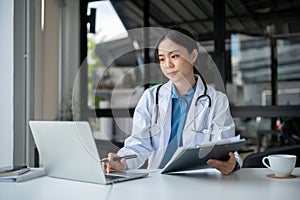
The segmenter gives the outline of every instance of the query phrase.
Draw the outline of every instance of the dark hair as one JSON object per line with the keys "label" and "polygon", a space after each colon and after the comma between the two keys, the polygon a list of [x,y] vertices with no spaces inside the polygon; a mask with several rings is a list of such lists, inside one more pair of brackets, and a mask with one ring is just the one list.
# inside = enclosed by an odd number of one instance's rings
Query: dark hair
{"label": "dark hair", "polygon": [[[154,53],[154,61],[155,63],[159,63],[158,48],[158,47],[163,40],[168,39],[169,39],[175,43],[186,48],[190,54],[194,49],[197,49],[198,50],[197,42],[195,40],[193,36],[188,30],[179,27],[175,27],[173,28],[172,28],[159,39],[156,45],[156,47]],[[194,67],[194,73],[196,74],[200,74],[196,68]]]}

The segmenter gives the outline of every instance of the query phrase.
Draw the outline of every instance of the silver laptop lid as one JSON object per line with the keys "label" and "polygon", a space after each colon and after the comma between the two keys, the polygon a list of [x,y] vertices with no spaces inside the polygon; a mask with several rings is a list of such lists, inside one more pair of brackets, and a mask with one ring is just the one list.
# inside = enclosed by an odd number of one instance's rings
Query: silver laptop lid
{"label": "silver laptop lid", "polygon": [[46,171],[48,176],[81,181],[106,184],[105,176],[100,163],[100,160],[95,142],[88,122],[70,122],[48,121],[30,121],[29,124],[40,155],[40,161]]}

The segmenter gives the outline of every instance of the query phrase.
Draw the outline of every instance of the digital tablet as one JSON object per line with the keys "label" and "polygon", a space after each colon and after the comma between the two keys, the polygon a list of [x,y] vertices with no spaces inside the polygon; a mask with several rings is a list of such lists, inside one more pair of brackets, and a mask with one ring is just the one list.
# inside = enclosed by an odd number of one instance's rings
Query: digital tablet
{"label": "digital tablet", "polygon": [[206,163],[208,159],[229,160],[229,152],[234,152],[241,148],[246,142],[244,139],[237,141],[232,143],[228,143],[214,144],[205,145],[195,148],[189,148],[187,149],[182,147],[178,148],[174,155],[164,168],[161,173],[166,173],[182,171],[191,170],[201,169],[206,168],[211,168]]}

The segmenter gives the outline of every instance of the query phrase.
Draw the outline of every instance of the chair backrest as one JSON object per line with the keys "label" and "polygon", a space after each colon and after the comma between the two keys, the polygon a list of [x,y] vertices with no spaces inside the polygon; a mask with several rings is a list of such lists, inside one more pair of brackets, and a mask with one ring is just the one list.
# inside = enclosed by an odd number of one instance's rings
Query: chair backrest
{"label": "chair backrest", "polygon": [[299,125],[300,119],[298,118],[291,118],[289,119],[285,119],[281,126],[282,139],[283,139],[284,144],[289,145],[293,145],[300,144],[300,132]]}
{"label": "chair backrest", "polygon": [[300,167],[300,145],[287,145],[285,146],[273,147],[268,149],[264,152],[258,153],[254,153],[246,157],[243,162],[243,168],[262,168],[266,167],[262,164],[262,161],[263,157],[274,154],[288,154],[295,155],[297,156],[296,167]]}

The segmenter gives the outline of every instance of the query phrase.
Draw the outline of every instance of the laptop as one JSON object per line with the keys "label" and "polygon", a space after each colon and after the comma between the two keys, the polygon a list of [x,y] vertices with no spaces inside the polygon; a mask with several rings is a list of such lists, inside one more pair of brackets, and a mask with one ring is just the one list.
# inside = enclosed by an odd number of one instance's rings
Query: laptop
{"label": "laptop", "polygon": [[101,184],[109,184],[145,177],[149,174],[145,173],[115,173],[105,174],[102,168],[101,162],[89,123],[81,121],[66,122],[58,121],[30,121],[29,125],[40,156],[40,161],[45,169],[48,176],[58,178],[80,181]]}

